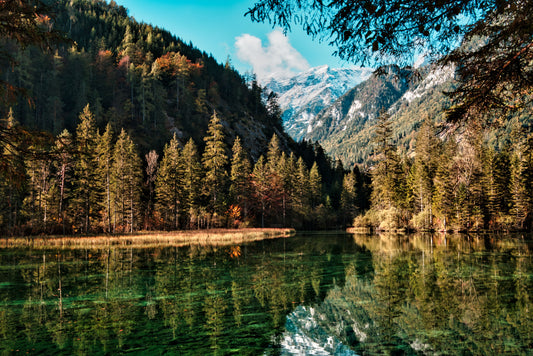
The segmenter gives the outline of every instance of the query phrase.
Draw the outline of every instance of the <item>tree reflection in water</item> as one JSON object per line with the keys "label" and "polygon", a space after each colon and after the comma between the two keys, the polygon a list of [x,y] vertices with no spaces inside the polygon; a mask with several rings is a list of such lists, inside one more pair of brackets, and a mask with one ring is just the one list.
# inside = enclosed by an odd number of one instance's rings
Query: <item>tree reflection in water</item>
{"label": "tree reflection in water", "polygon": [[22,352],[36,353],[91,354],[126,352],[140,353],[215,354],[270,354],[302,352],[349,354],[400,353],[485,354],[526,353],[533,344],[532,304],[530,294],[533,286],[532,243],[520,237],[498,236],[474,237],[435,235],[394,236],[390,235],[356,236],[341,234],[314,234],[228,247],[166,247],[142,249],[120,248],[65,250],[4,249],[0,251],[0,349],[1,353]]}

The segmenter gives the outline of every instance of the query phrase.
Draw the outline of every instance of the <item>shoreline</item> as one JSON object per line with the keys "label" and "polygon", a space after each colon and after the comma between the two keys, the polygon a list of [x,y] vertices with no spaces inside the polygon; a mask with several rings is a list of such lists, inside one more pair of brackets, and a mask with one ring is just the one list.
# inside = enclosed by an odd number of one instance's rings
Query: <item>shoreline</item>
{"label": "shoreline", "polygon": [[54,248],[69,248],[73,249],[80,248],[124,247],[133,248],[168,246],[174,246],[178,247],[191,245],[210,246],[225,246],[275,238],[288,237],[295,234],[295,230],[291,228],[247,228],[243,229],[219,229],[197,230],[163,231],[141,231],[130,234],[76,236],[63,236],[59,235],[20,237],[0,237],[0,249],[22,247],[30,247],[39,249]]}

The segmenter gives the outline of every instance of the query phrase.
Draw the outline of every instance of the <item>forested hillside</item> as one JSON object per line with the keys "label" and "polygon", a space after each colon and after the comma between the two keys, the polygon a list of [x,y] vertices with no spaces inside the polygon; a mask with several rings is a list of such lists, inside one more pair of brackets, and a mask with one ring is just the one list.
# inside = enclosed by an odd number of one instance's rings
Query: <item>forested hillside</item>
{"label": "forested hillside", "polygon": [[269,114],[261,100],[261,89],[254,83],[248,85],[229,63],[221,66],[213,57],[163,30],[148,24],[139,23],[127,16],[127,10],[111,1],[110,5],[103,1],[73,1],[61,0],[54,3],[55,18],[46,24],[62,31],[76,43],[61,46],[51,53],[44,53],[34,46],[18,52],[11,42],[7,50],[15,54],[17,65],[12,71],[4,67],[2,72],[5,79],[16,86],[25,88],[30,99],[19,97],[17,105],[2,103],[2,117],[6,116],[12,105],[14,119],[26,127],[58,134],[65,128],[72,132],[76,127],[79,114],[88,103],[96,118],[96,125],[101,131],[110,122],[116,133],[123,127],[130,133],[142,152],[155,148],[160,150],[174,132],[181,138],[193,137],[199,143],[205,133],[210,116],[216,109],[224,119],[230,138],[234,138],[237,134],[244,138],[246,147],[254,150],[255,158],[275,132],[285,140],[278,117]]}
{"label": "forested hillside", "polygon": [[[254,82],[248,83],[228,63],[220,64],[211,56],[161,29],[128,18],[126,8],[102,1],[62,1],[52,2],[53,14],[38,16],[39,26],[63,31],[72,42],[62,42],[47,53],[35,46],[20,47],[16,40],[2,40],[2,48],[16,61],[2,65],[2,80],[6,83],[5,98],[0,102],[1,132],[0,232],[6,234],[117,232],[144,229],[175,229],[226,226],[253,226],[336,227],[350,222],[357,210],[364,208],[369,196],[364,177],[356,172],[345,172],[341,166],[327,158],[320,146],[294,142],[283,132],[279,108],[273,97],[265,104],[262,100],[262,89]],[[359,190],[360,209],[355,204],[355,191]],[[8,97],[12,92],[18,94],[14,100]]]}

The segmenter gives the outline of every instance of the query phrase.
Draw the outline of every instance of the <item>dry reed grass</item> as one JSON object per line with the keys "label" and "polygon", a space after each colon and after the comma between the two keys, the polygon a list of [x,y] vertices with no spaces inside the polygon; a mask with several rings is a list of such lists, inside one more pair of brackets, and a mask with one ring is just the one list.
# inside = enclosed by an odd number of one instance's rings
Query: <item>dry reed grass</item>
{"label": "dry reed grass", "polygon": [[122,246],[130,248],[138,248],[164,246],[187,246],[191,245],[210,246],[225,246],[281,237],[289,237],[295,233],[295,229],[267,228],[248,228],[244,229],[219,229],[174,231],[143,231],[130,234],[89,236],[44,236],[30,237],[0,238],[0,248],[29,247],[40,249],[55,248],[75,249],[80,248],[106,248],[110,246]]}

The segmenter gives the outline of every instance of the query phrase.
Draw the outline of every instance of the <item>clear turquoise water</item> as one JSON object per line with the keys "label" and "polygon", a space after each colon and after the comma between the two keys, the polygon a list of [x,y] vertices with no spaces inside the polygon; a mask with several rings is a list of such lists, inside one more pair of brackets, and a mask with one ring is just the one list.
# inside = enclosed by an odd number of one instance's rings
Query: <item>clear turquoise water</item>
{"label": "clear turquoise water", "polygon": [[229,247],[169,247],[138,249],[50,250],[0,249],[0,354],[60,354],[64,355],[129,354],[176,354],[180,355],[231,354],[304,354],[373,355],[377,354],[508,355],[532,354],[533,346],[533,276],[532,243],[530,237],[505,235],[477,237],[453,236],[368,236],[314,233]]}

